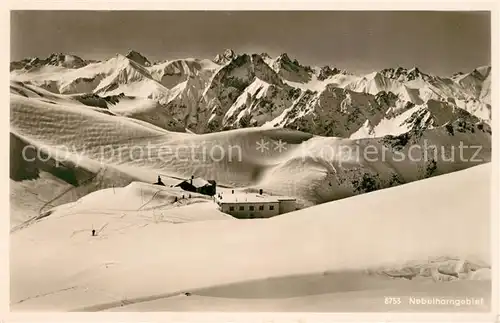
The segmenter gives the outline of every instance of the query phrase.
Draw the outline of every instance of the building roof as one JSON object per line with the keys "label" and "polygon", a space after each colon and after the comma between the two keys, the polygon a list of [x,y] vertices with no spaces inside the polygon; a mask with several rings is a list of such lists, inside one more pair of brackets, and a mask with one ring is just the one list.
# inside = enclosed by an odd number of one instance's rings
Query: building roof
{"label": "building roof", "polygon": [[175,186],[178,186],[183,183],[187,183],[191,184],[193,187],[198,188],[208,185],[211,186],[212,184],[203,178],[197,177],[192,180],[192,184],[191,183],[191,179],[189,179],[185,180]]}
{"label": "building roof", "polygon": [[202,178],[198,177],[196,178],[194,178],[192,182],[192,185],[198,188],[207,185],[213,185],[206,180]]}
{"label": "building roof", "polygon": [[280,201],[296,201],[296,198],[292,197],[284,196],[277,196],[277,199]]}
{"label": "building roof", "polygon": [[262,195],[254,193],[238,193],[234,194],[222,194],[221,197],[223,198],[217,198],[218,203],[257,203],[255,204],[262,203],[279,203],[280,200],[295,200],[295,198],[283,196]]}

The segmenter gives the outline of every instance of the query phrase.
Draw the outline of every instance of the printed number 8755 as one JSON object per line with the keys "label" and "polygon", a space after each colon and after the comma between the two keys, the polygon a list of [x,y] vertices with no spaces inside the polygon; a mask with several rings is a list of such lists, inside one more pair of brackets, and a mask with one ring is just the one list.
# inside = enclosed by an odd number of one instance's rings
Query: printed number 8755
{"label": "printed number 8755", "polygon": [[385,304],[388,305],[399,305],[403,302],[401,302],[401,298],[397,297],[385,297],[384,300]]}

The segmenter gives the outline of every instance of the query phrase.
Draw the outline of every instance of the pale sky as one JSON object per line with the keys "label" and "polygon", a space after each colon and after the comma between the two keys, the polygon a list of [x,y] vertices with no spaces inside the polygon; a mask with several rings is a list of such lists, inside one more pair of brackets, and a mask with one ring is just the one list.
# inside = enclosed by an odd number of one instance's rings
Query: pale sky
{"label": "pale sky", "polygon": [[11,61],[33,56],[44,57],[56,52],[75,54],[85,59],[106,59],[118,53],[126,54],[130,48],[139,51],[151,61],[189,57],[212,58],[226,48],[231,48],[237,52],[259,53],[266,52],[273,56],[285,52],[305,65],[328,65],[356,73],[376,71],[384,68],[401,66],[409,68],[417,65],[422,71],[445,76],[460,71],[467,72],[479,66],[490,64],[490,12],[451,12],[315,11],[236,11],[230,12],[208,11],[11,11]]}

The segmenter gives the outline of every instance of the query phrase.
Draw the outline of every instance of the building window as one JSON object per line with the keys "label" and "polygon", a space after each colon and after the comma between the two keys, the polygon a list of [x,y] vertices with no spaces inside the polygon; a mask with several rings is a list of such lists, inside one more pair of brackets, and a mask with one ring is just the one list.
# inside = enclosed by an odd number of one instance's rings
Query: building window
{"label": "building window", "polygon": [[260,205],[259,208],[260,211],[263,211],[264,209],[264,205]]}
{"label": "building window", "polygon": [[244,206],[239,206],[239,210],[242,211],[244,210]]}
{"label": "building window", "polygon": [[230,206],[229,210],[232,211],[234,211],[234,206]]}
{"label": "building window", "polygon": [[274,210],[274,205],[270,205],[269,208],[269,210]]}
{"label": "building window", "polygon": [[249,210],[251,211],[254,211],[254,206],[249,206]]}

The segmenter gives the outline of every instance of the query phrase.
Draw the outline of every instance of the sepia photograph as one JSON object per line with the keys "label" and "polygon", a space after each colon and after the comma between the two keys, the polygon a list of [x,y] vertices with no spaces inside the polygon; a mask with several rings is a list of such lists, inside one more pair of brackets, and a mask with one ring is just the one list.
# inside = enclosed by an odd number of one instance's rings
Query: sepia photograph
{"label": "sepia photograph", "polygon": [[492,83],[492,16],[490,11],[363,11],[303,10],[286,11],[120,10],[10,10],[9,258],[11,312],[159,312],[482,313],[492,312],[492,187],[494,171],[492,141]]}

